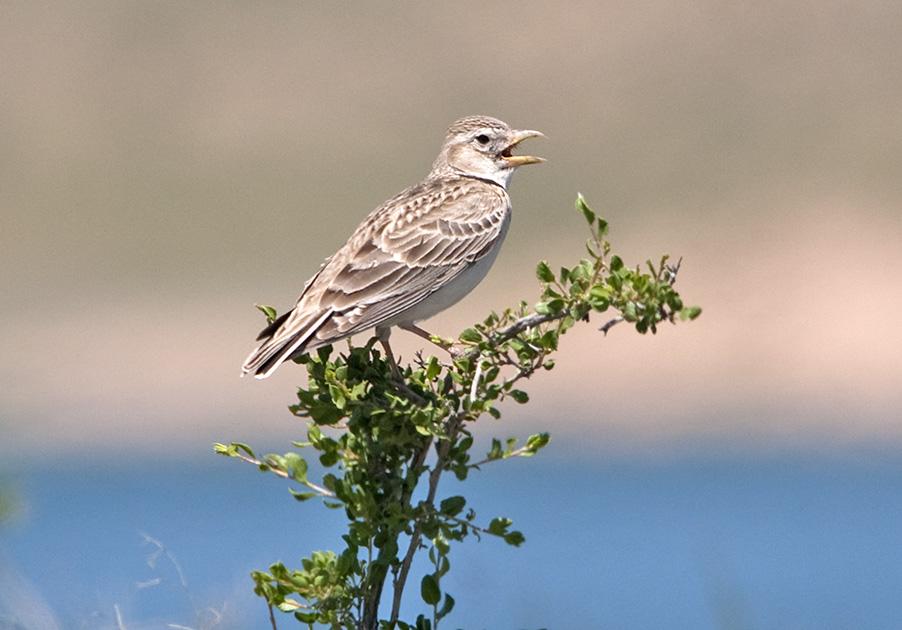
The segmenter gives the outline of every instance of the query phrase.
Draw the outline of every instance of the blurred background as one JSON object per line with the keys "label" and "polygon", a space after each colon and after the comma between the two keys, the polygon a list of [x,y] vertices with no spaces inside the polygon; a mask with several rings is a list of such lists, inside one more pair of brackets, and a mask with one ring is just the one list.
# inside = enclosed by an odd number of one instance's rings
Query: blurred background
{"label": "blurred background", "polygon": [[[264,322],[253,303],[290,307],[304,282],[373,207],[426,174],[450,122],[478,112],[548,134],[530,147],[549,163],[521,170],[512,185],[515,223],[493,272],[464,303],[430,321],[429,329],[450,336],[487,312],[537,297],[534,263],[569,264],[582,250],[583,222],[571,207],[578,190],[610,221],[615,249],[631,264],[665,252],[684,259],[678,286],[688,302],[705,307],[701,319],[645,338],[622,326],[605,337],[587,325],[566,336],[555,369],[529,385],[532,402],[476,429],[483,439],[550,430],[554,441],[538,458],[488,468],[472,481],[473,504],[485,515],[509,514],[528,539],[520,551],[489,540],[459,547],[449,588],[458,601],[451,628],[892,628],[902,619],[902,422],[902,281],[902,6],[896,1],[778,3],[435,3],[5,3],[0,22],[0,342],[7,358],[0,369],[0,628],[266,628],[265,606],[250,593],[249,571],[337,545],[341,519],[320,507],[294,504],[281,483],[211,454],[211,442],[236,440],[283,452],[304,427],[286,412],[303,371],[288,365],[267,381],[238,380],[239,367]],[[421,340],[398,332],[395,349],[410,358]]]}

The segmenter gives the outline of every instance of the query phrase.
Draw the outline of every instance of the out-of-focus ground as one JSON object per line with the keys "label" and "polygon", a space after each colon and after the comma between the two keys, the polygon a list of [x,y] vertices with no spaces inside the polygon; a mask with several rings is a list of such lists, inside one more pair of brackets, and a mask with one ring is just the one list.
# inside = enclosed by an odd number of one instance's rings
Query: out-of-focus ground
{"label": "out-of-focus ground", "polygon": [[[289,367],[264,384],[236,377],[262,320],[253,302],[288,307],[305,280],[372,207],[425,174],[449,122],[463,114],[486,113],[549,135],[531,147],[550,161],[519,173],[513,185],[515,224],[493,273],[472,297],[428,326],[450,335],[489,310],[537,296],[532,270],[539,256],[564,265],[578,255],[583,230],[571,202],[579,190],[611,221],[615,246],[632,263],[665,251],[685,258],[679,285],[690,302],[705,306],[701,320],[645,339],[618,327],[606,339],[586,326],[566,338],[556,370],[531,384],[534,404],[508,415],[510,423],[552,428],[556,437],[596,448],[655,450],[712,439],[735,445],[900,445],[902,265],[902,65],[899,2],[791,2],[787,3],[572,3],[464,4],[267,5],[105,2],[6,5],[0,27],[0,265],[1,429],[4,458],[115,449],[140,453],[196,448],[217,439],[285,436],[296,430],[283,412],[303,371]],[[400,332],[396,341],[407,357],[421,344]]]}

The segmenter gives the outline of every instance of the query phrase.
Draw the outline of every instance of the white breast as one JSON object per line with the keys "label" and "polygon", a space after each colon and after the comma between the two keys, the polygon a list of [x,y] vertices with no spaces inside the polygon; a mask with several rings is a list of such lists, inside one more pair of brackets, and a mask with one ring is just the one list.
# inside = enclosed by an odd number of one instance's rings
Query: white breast
{"label": "white breast", "polygon": [[490,250],[480,259],[462,272],[449,283],[431,294],[424,300],[386,322],[383,326],[391,326],[399,324],[411,324],[431,317],[455,304],[472,291],[485,277],[494,263],[509,229],[511,214],[509,209],[505,216],[498,235]]}

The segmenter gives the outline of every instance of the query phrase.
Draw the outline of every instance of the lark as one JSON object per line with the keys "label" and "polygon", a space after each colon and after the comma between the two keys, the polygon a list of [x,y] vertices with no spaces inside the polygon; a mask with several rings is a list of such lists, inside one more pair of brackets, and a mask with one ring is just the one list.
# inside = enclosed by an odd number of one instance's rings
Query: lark
{"label": "lark", "polygon": [[304,287],[294,308],[277,318],[257,336],[258,345],[245,360],[241,374],[253,373],[258,380],[269,377],[283,362],[373,327],[392,365],[396,366],[388,341],[391,328],[395,326],[431,340],[432,336],[416,325],[455,304],[475,288],[493,265],[512,220],[508,188],[514,171],[521,166],[545,161],[540,157],[513,154],[516,147],[525,139],[544,136],[536,130],[516,130],[500,120],[486,116],[471,116],[455,121],[448,130],[440,152],[426,178],[383,203],[368,215],[339,250],[326,261]]}

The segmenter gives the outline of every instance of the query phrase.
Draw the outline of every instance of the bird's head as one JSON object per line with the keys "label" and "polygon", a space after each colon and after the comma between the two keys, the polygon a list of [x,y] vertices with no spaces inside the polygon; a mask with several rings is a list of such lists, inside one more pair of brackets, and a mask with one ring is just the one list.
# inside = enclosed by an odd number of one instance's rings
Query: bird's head
{"label": "bird's head", "polygon": [[515,155],[514,151],[518,144],[528,138],[545,136],[540,132],[532,130],[515,130],[501,120],[486,116],[469,116],[461,119],[452,124],[448,131],[441,151],[433,166],[432,175],[453,174],[479,178],[493,181],[506,188],[513,172],[519,166],[544,162],[543,158],[527,155]]}

